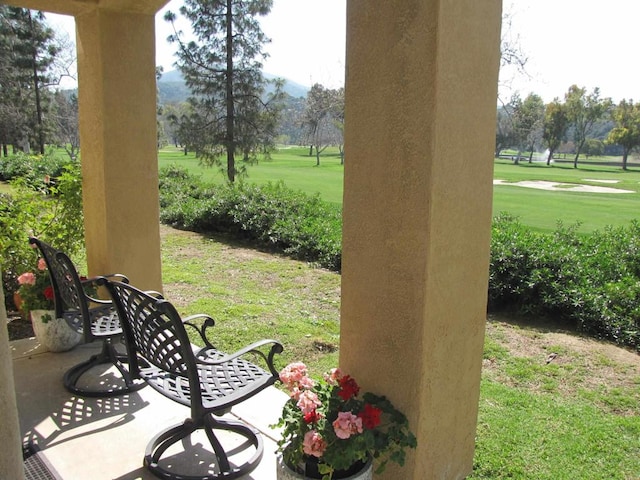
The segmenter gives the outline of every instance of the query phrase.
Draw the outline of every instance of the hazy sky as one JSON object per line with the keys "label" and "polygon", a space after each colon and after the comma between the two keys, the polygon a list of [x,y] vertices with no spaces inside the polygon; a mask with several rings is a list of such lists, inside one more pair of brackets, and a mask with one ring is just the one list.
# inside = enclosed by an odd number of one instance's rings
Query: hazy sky
{"label": "hazy sky", "polygon": [[[541,95],[547,103],[557,96],[561,98],[572,83],[590,90],[599,86],[602,96],[612,97],[616,102],[625,97],[640,100],[640,80],[636,58],[639,41],[637,25],[640,21],[640,0],[608,0],[604,2],[592,2],[581,0],[504,0],[504,11],[512,13],[511,37],[519,43],[528,60],[526,67],[529,77],[520,75],[512,78],[511,72],[503,72],[503,79],[512,79],[511,86],[524,97],[531,92]],[[264,48],[271,55],[265,64],[265,71],[309,86],[316,82],[335,89],[343,83],[344,73],[346,0],[275,0],[271,14],[262,19],[263,30],[273,41]],[[165,42],[171,28],[162,18],[167,9],[177,12],[182,0],[171,0],[156,17],[157,49],[157,63],[167,71],[172,69],[174,47]],[[73,21],[60,22],[57,16],[51,23],[66,28],[74,39]],[[509,96],[509,89],[503,89],[503,96]]]}

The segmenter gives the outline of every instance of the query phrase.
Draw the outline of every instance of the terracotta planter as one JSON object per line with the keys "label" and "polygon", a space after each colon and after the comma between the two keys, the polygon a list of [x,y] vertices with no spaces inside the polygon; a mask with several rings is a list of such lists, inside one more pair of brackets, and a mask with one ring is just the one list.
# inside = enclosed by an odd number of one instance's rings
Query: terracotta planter
{"label": "terracotta planter", "polygon": [[15,307],[16,311],[20,313],[23,318],[24,318],[24,313],[21,308],[22,304],[22,299],[20,293],[17,291],[13,293],[13,300]]}
{"label": "terracotta planter", "polygon": [[[287,466],[284,462],[281,455],[279,455],[277,465],[277,480],[316,480],[322,477],[308,477],[297,473]],[[372,480],[373,476],[373,464],[371,460],[369,460],[360,471],[353,474],[347,477],[334,477],[334,479],[340,478],[343,480]]]}
{"label": "terracotta planter", "polygon": [[[45,349],[52,352],[62,352],[70,350],[79,344],[82,339],[82,335],[71,328],[65,320],[61,318],[55,318],[55,312],[47,310],[33,310],[30,312],[33,329],[36,338]],[[46,316],[49,317],[47,321]]]}

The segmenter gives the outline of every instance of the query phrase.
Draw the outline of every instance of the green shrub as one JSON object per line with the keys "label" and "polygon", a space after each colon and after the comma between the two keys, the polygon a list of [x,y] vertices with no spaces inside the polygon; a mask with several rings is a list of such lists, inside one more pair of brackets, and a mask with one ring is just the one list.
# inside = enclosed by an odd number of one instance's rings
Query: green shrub
{"label": "green shrub", "polygon": [[507,215],[500,215],[493,222],[489,287],[489,309],[511,308],[525,315],[544,315],[568,322],[587,334],[640,349],[640,226],[635,222],[627,227],[610,228],[585,236],[576,234],[577,225],[569,228],[559,225],[553,234],[534,233]]}
{"label": "green shrub", "polygon": [[50,151],[44,155],[31,155],[20,152],[7,157],[0,157],[0,180],[9,181],[20,178],[29,186],[33,189],[44,189],[48,187],[43,180],[47,177],[54,179],[62,175],[66,165],[73,163],[67,158],[59,158]]}
{"label": "green shrub", "polygon": [[34,188],[27,179],[17,178],[11,182],[13,190],[12,195],[0,194],[0,266],[6,299],[17,289],[17,276],[33,266],[37,255],[28,243],[28,236],[34,235],[64,251],[73,256],[84,244],[84,227],[82,207],[82,184],[79,164],[72,163],[64,166],[62,172],[48,188],[48,193],[42,193],[43,188]]}
{"label": "green shrub", "polygon": [[250,241],[258,245],[283,252],[296,258],[318,263],[324,267],[339,271],[341,264],[341,209],[324,202],[317,196],[311,196],[287,188],[282,182],[258,186],[245,184],[229,185],[207,185],[176,167],[170,167],[160,171],[160,191],[161,221],[175,227],[201,232],[222,232]]}

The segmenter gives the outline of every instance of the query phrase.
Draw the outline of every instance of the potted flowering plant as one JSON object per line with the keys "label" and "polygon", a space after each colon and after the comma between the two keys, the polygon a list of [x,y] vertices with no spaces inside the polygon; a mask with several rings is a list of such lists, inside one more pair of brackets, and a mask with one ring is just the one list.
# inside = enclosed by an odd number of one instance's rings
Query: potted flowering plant
{"label": "potted flowering plant", "polygon": [[298,362],[287,365],[280,373],[280,379],[291,394],[283,409],[282,417],[275,426],[283,427],[282,436],[277,445],[285,467],[303,476],[292,476],[288,478],[314,478],[326,480],[349,478],[361,469],[370,471],[372,462],[376,462],[376,473],[383,471],[389,459],[403,466],[405,458],[405,448],[416,448],[416,438],[409,429],[407,418],[384,397],[368,392],[360,395],[360,389],[354,378],[334,368],[318,382],[310,378],[305,364]]}
{"label": "potted flowering plant", "polygon": [[69,350],[81,342],[82,336],[78,331],[70,327],[66,320],[62,318],[55,318],[55,296],[46,262],[43,258],[39,258],[36,270],[23,273],[18,278],[19,287],[18,292],[21,298],[20,308],[28,318],[30,317],[35,336],[45,349],[52,352],[61,352]]}
{"label": "potted flowering plant", "polygon": [[[54,308],[54,294],[46,264],[43,258],[39,258],[36,270],[23,273],[17,279],[19,286],[18,293],[20,297],[20,310],[24,312],[25,316],[28,318],[33,310],[39,310],[52,311]],[[52,319],[52,315],[45,315],[41,319],[45,323]]]}

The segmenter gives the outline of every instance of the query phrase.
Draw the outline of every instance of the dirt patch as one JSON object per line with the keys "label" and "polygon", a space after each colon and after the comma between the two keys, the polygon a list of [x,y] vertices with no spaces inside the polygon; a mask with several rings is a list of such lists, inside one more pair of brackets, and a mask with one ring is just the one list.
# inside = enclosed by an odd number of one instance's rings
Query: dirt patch
{"label": "dirt patch", "polygon": [[[548,321],[534,322],[504,315],[490,315],[487,324],[487,337],[491,339],[507,350],[511,357],[527,363],[531,371],[537,371],[541,377],[530,382],[529,388],[537,391],[540,387],[539,379],[545,376],[545,369],[554,370],[551,374],[558,380],[557,389],[564,394],[573,395],[583,389],[591,389],[605,391],[626,388],[636,389],[640,381],[640,354],[631,350],[619,347],[610,343],[583,336],[576,332],[566,329],[558,328],[556,324]],[[505,383],[519,383],[507,371],[504,365],[512,360],[503,362],[492,358],[485,358],[482,369]]]}

